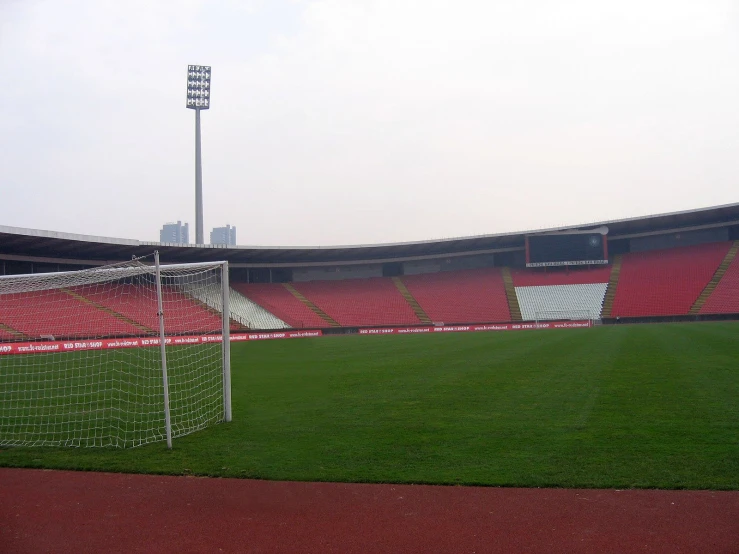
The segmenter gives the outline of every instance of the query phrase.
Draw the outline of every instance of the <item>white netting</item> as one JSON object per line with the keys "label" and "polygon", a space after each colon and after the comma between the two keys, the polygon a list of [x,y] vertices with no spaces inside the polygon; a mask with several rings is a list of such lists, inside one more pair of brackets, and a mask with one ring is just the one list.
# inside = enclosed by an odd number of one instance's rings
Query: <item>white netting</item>
{"label": "white netting", "polygon": [[[159,325],[155,268],[141,259],[130,262],[81,271],[0,278],[0,352],[11,351],[0,356],[0,445],[94,446],[131,447],[165,439],[162,363],[159,341]],[[169,342],[166,349],[172,433],[173,437],[184,435],[224,419],[224,380],[222,342],[223,316],[185,291],[221,286],[221,264],[161,265],[161,282],[165,332]]]}

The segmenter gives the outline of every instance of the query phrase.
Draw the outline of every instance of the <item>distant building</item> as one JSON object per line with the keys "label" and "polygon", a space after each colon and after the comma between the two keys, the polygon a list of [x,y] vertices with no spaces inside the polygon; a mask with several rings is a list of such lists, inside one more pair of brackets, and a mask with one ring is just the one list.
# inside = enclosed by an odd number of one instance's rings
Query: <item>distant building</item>
{"label": "distant building", "polygon": [[182,224],[180,220],[175,223],[165,223],[160,231],[160,242],[164,243],[185,244],[189,244],[189,234],[188,223]]}
{"label": "distant building", "polygon": [[224,227],[213,228],[210,234],[210,245],[219,245],[236,246],[236,228],[228,225]]}

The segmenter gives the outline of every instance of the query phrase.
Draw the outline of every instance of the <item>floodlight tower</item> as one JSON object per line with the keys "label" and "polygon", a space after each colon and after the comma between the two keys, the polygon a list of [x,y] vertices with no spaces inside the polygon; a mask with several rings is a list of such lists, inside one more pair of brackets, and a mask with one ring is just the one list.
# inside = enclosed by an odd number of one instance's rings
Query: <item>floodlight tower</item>
{"label": "floodlight tower", "polygon": [[211,66],[189,65],[188,67],[186,108],[195,110],[195,201],[196,205],[195,244],[204,244],[203,227],[202,171],[201,156],[201,143],[200,114],[201,110],[209,109],[210,103]]}

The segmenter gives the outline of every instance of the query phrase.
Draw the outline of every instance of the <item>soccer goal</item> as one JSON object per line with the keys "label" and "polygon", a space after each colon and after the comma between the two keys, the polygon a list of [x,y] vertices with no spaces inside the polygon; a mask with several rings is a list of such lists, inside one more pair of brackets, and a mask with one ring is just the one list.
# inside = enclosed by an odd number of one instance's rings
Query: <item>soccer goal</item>
{"label": "soccer goal", "polygon": [[588,310],[546,310],[535,312],[535,322],[538,327],[542,323],[552,321],[587,321],[592,325],[600,322],[599,318],[600,316]]}
{"label": "soccer goal", "polygon": [[[231,420],[228,262],[159,265],[159,254],[129,262],[76,271],[0,277],[0,445],[25,446],[132,447],[165,440],[170,448],[174,439],[219,422]],[[222,293],[222,311],[217,311],[197,299],[197,288],[212,290],[217,284]]]}

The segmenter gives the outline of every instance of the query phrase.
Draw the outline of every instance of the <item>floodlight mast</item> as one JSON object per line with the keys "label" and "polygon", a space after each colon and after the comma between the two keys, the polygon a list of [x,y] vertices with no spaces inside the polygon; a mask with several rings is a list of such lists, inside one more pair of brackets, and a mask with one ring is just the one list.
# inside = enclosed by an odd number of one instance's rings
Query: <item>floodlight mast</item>
{"label": "floodlight mast", "polygon": [[203,219],[202,177],[201,144],[200,111],[210,107],[211,66],[189,65],[188,70],[186,108],[195,110],[195,202],[196,206],[195,239],[195,244],[204,244]]}

